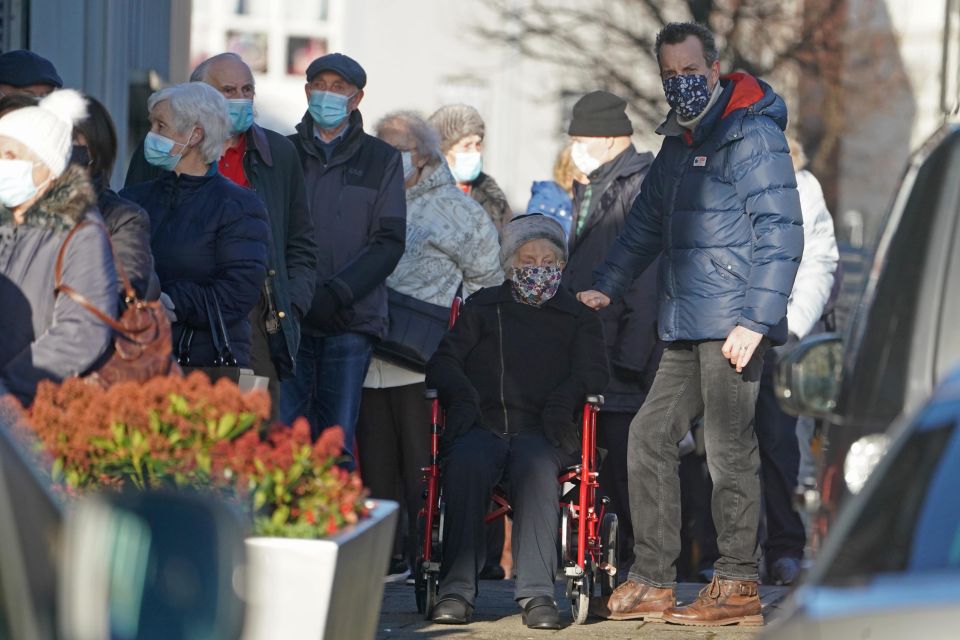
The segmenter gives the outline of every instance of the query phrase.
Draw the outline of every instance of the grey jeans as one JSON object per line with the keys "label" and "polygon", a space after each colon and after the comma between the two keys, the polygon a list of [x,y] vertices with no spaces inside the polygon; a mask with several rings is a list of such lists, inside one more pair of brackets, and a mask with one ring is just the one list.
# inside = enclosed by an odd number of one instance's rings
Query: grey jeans
{"label": "grey jeans", "polygon": [[667,347],[645,403],[632,422],[628,446],[628,468],[630,506],[635,538],[635,561],[629,573],[629,579],[660,587],[670,587],[676,583],[676,564],[680,551],[680,495],[678,442],[696,418],[703,414],[708,469],[713,480],[712,512],[718,535],[719,558],[715,564],[716,573],[720,578],[757,581],[759,552],[758,533],[761,499],[759,450],[754,430],[754,415],[767,340],[764,339],[746,368],[740,374],[720,352],[724,341],[674,342]]}

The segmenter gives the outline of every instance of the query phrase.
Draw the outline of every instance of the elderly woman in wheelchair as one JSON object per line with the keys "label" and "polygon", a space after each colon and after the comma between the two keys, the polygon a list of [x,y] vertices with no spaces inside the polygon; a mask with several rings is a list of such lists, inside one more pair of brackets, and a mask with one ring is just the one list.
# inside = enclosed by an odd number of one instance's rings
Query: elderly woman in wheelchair
{"label": "elderly woman in wheelchair", "polygon": [[443,454],[442,483],[446,507],[438,600],[430,615],[435,623],[466,624],[471,618],[485,554],[484,519],[494,486],[504,483],[513,512],[512,544],[517,577],[515,595],[528,628],[559,629],[560,617],[554,597],[554,582],[558,567],[560,471],[577,462],[580,446],[576,414],[587,394],[603,390],[609,378],[600,318],[558,285],[567,254],[564,231],[557,222],[539,213],[516,217],[503,228],[501,262],[508,279],[500,286],[481,290],[468,299],[457,322],[427,366],[427,385],[436,389],[447,414],[440,448]]}

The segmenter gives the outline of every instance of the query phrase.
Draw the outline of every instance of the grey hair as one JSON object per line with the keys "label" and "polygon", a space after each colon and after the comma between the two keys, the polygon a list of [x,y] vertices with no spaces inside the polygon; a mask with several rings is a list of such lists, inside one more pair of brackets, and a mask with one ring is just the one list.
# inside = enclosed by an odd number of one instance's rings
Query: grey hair
{"label": "grey hair", "polygon": [[441,138],[441,149],[444,153],[464,138],[471,135],[478,135],[482,140],[485,135],[485,123],[476,108],[465,104],[454,104],[441,107],[427,120],[437,131]]}
{"label": "grey hair", "polygon": [[239,54],[231,52],[224,52],[213,56],[199,63],[192,72],[189,78],[189,82],[206,82],[209,69],[212,65],[226,59],[231,59],[241,63],[250,68]]}
{"label": "grey hair", "polygon": [[173,124],[179,134],[183,134],[195,126],[200,126],[205,133],[200,149],[205,163],[211,163],[217,160],[222,154],[224,146],[231,133],[230,120],[226,101],[222,94],[211,86],[203,82],[190,82],[170,86],[155,92],[148,99],[148,111],[152,111],[158,103],[168,99],[173,115]]}
{"label": "grey hair", "polygon": [[376,136],[382,138],[384,133],[391,130],[398,130],[409,134],[415,143],[417,153],[420,157],[429,158],[430,164],[439,163],[443,158],[440,148],[440,135],[422,116],[415,112],[406,110],[399,110],[387,114],[380,119],[375,127]]}

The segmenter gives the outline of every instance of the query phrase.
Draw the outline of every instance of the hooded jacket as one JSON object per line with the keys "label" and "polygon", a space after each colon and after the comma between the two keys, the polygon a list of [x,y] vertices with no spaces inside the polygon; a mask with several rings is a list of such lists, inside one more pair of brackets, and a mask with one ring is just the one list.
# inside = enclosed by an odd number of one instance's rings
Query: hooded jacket
{"label": "hooded jacket", "polygon": [[[84,169],[71,165],[27,211],[21,224],[15,225],[10,210],[0,209],[0,298],[4,311],[0,316],[0,388],[5,387],[26,405],[32,401],[39,381],[45,379],[57,381],[86,372],[98,364],[110,345],[112,333],[110,328],[67,296],[55,294],[55,264],[62,245],[72,227],[84,220],[104,224],[96,209],[96,199]],[[65,252],[61,279],[106,314],[116,316],[118,300],[115,271],[105,232],[101,226],[87,225],[74,235]]]}
{"label": "hooded jacket", "polygon": [[201,176],[165,172],[155,180],[125,188],[120,195],[137,203],[149,213],[151,225],[151,244],[162,291],[170,296],[175,306],[176,321],[173,325],[173,351],[178,354],[188,328],[194,333],[189,346],[190,366],[212,366],[217,355],[212,330],[218,328],[213,304],[219,305],[233,353],[240,366],[249,366],[251,339],[250,312],[258,302],[266,273],[270,231],[266,212],[260,200],[252,190],[238,186],[216,172]]}
{"label": "hooded jacket", "polygon": [[659,331],[662,340],[724,340],[737,325],[766,335],[775,345],[786,341],[786,308],[803,250],[802,220],[793,167],[784,133],[788,117],[783,100],[765,83],[740,72],[721,78],[723,92],[692,133],[679,125],[673,111],[657,131],[666,137],[631,209],[625,227],[602,266],[596,271],[594,288],[618,300],[661,252]]}
{"label": "hooded jacket", "polygon": [[[605,400],[603,411],[637,412],[642,404],[656,373],[662,346],[657,337],[657,312],[658,304],[657,261],[654,261],[630,286],[623,296],[598,312],[604,326],[604,335],[611,366],[610,384],[603,393]],[[589,214],[580,233],[575,233],[585,187],[575,183],[573,224],[569,244],[569,259],[563,275],[563,285],[574,293],[591,288],[594,270],[600,265],[624,228],[627,215],[654,158],[652,152],[638,153],[632,145],[589,176],[593,187]]]}
{"label": "hooded jacket", "polygon": [[296,127],[297,132],[289,137],[298,151],[303,170],[310,213],[313,219],[319,253],[316,287],[311,306],[302,322],[302,332],[315,336],[337,335],[348,331],[366,334],[378,339],[387,335],[387,297],[385,280],[394,269],[404,251],[406,206],[400,153],[390,145],[364,132],[362,118],[357,110],[350,115],[349,128],[328,160],[314,140],[314,121],[308,112]]}

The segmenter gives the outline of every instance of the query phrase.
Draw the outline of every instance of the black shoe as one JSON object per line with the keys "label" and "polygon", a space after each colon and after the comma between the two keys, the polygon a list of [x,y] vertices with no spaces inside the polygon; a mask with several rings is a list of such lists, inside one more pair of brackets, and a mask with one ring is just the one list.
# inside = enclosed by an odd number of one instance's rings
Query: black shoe
{"label": "black shoe", "polygon": [[483,568],[478,575],[479,580],[501,580],[505,579],[505,572],[502,566],[498,565],[488,565]]}
{"label": "black shoe", "polygon": [[522,620],[527,627],[532,629],[557,630],[561,628],[560,615],[555,601],[550,596],[540,596],[532,599],[525,605]]}
{"label": "black shoe", "polygon": [[393,558],[390,563],[387,574],[384,579],[384,582],[388,583],[404,581],[410,574],[409,568],[406,562],[403,558]]}
{"label": "black shoe", "polygon": [[433,608],[431,615],[432,622],[439,624],[467,624],[471,621],[473,608],[463,597],[456,594],[449,594],[440,598]]}

